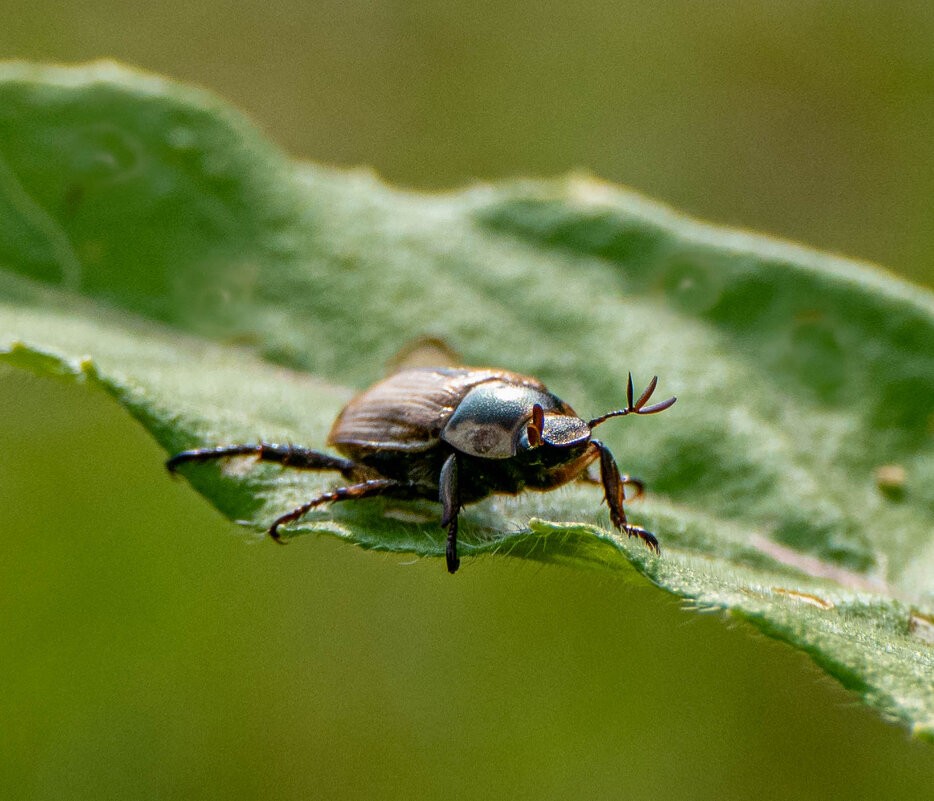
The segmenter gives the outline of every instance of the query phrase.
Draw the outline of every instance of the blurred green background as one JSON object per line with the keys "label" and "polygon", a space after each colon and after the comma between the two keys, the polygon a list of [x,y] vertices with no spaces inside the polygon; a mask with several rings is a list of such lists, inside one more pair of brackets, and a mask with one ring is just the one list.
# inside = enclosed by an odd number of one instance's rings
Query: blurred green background
{"label": "blurred green background", "polygon": [[[437,561],[413,563],[319,539],[285,549],[250,544],[182,483],[168,481],[156,446],[104,396],[4,369],[0,374],[0,631],[6,647],[0,665],[0,796],[15,798],[692,798],[921,798],[934,786],[934,750],[878,719],[797,653],[714,616],[698,615],[643,583],[495,559],[469,561],[452,580]],[[207,86],[243,108],[290,153],[328,163],[371,166],[393,183],[439,190],[479,179],[583,169],[648,193],[703,218],[766,231],[881,263],[930,286],[934,281],[931,241],[934,177],[934,5],[862,2],[517,4],[507,3],[201,2],[48,4],[6,0],[0,32],[0,57],[63,61],[110,57]]]}

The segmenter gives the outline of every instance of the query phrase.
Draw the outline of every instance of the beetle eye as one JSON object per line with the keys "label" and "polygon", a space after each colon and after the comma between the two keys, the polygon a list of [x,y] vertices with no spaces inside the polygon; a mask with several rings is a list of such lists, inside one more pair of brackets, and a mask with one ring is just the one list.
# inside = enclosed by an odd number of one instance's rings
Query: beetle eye
{"label": "beetle eye", "polygon": [[531,421],[527,428],[527,436],[530,448],[534,448],[540,446],[543,442],[544,415],[542,407],[536,403],[533,407]]}

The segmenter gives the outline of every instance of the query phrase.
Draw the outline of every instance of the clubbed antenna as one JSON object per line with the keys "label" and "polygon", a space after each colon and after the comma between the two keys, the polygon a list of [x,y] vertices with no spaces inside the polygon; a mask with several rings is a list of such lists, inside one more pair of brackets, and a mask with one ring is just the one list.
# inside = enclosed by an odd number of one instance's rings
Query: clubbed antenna
{"label": "clubbed antenna", "polygon": [[627,387],[627,408],[609,412],[588,422],[588,426],[592,428],[613,417],[635,414],[645,415],[657,413],[666,410],[676,402],[677,398],[673,397],[650,406],[645,405],[651,397],[656,388],[658,380],[657,375],[653,378],[638,400],[634,402],[634,392],[631,371],[628,376]]}

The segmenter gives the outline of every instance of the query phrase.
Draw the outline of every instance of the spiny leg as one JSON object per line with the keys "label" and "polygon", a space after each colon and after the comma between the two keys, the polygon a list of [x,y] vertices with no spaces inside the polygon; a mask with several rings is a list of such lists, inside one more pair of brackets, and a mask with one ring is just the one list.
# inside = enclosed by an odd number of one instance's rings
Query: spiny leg
{"label": "spiny leg", "polygon": [[443,508],[441,526],[447,528],[446,558],[448,572],[452,574],[456,572],[460,563],[457,551],[458,516],[460,508],[460,502],[458,486],[458,466],[456,454],[451,453],[445,462],[442,468],[439,481],[439,499]]}
{"label": "spiny leg", "polygon": [[[651,533],[639,526],[628,523],[624,509],[624,487],[626,483],[636,483],[634,479],[625,478],[620,474],[615,460],[609,449],[599,441],[591,440],[600,452],[601,479],[604,488],[606,501],[609,508],[611,521],[615,527],[631,536],[637,536],[643,540],[648,547],[656,553],[660,552],[657,538]],[[637,482],[637,486],[641,487],[641,482]]]}
{"label": "spiny leg", "polygon": [[347,500],[354,500],[381,495],[390,494],[405,497],[412,497],[412,485],[389,479],[375,479],[328,491],[275,520],[267,533],[279,544],[285,544],[278,530],[280,526],[299,519],[312,509],[323,504]]}
{"label": "spiny leg", "polygon": [[261,461],[271,462],[298,469],[313,470],[334,470],[351,480],[361,477],[361,468],[352,461],[309,449],[288,444],[277,444],[260,442],[256,444],[240,444],[184,451],[173,456],[165,464],[170,473],[174,473],[181,464],[191,462],[199,463],[221,458],[248,455],[254,455]]}

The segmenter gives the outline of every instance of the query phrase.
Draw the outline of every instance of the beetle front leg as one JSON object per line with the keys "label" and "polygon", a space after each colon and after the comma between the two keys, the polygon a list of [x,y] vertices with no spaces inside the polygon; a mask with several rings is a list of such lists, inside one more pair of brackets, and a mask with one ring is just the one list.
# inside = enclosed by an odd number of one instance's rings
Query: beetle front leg
{"label": "beetle front leg", "polygon": [[451,453],[445,462],[442,468],[439,481],[439,500],[443,506],[441,525],[447,529],[446,558],[448,572],[452,574],[456,572],[460,564],[460,560],[457,554],[457,541],[458,519],[460,504],[458,484],[458,466],[456,454]]}
{"label": "beetle front leg", "polygon": [[604,488],[606,502],[609,508],[611,521],[616,528],[627,533],[630,537],[637,536],[643,540],[647,546],[657,554],[659,553],[659,546],[657,538],[651,533],[639,526],[628,523],[624,509],[625,494],[624,490],[626,483],[634,483],[641,491],[641,482],[637,482],[627,477],[621,476],[615,460],[609,449],[599,441],[592,440],[592,444],[596,446],[600,453],[601,480]]}

